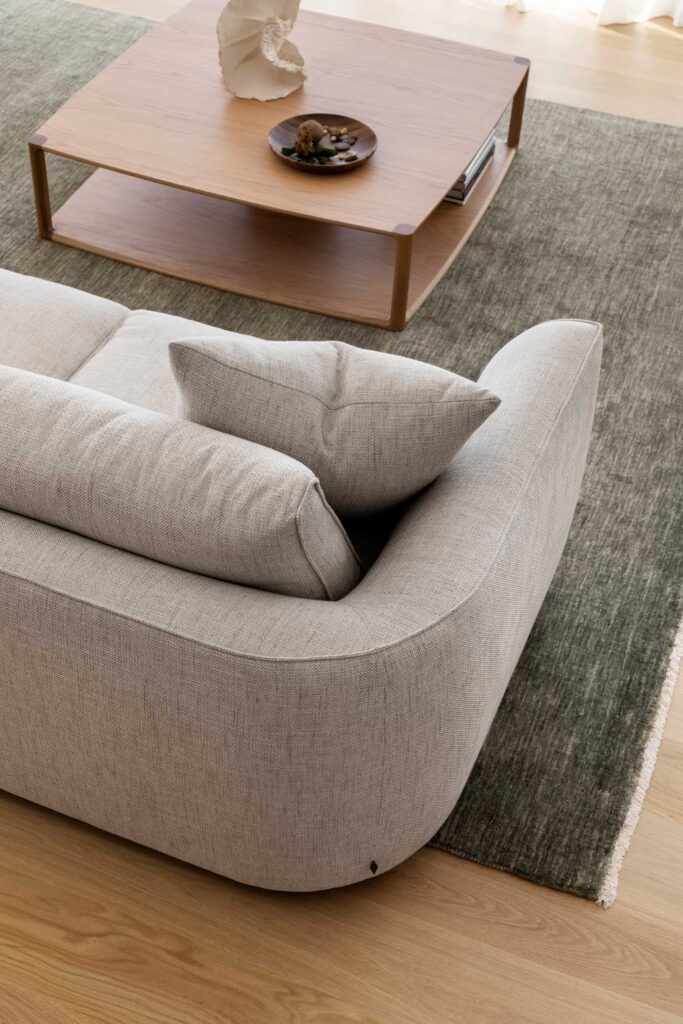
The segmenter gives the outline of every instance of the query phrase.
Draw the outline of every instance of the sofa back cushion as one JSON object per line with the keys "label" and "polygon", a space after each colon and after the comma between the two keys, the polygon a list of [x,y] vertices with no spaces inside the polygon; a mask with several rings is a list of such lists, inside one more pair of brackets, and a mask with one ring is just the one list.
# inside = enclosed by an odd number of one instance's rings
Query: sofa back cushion
{"label": "sofa back cushion", "polygon": [[339,521],[327,503],[312,470],[285,455],[262,446],[182,420],[146,410],[73,384],[19,370],[0,366],[0,507],[160,561],[202,574],[279,593],[308,598],[337,599],[349,591],[359,579],[358,559]]}
{"label": "sofa back cushion", "polygon": [[339,342],[272,342],[232,334],[228,338],[200,337],[170,344],[171,360],[180,395],[179,412],[192,421],[272,447],[304,463],[316,474],[333,509],[345,517],[363,516],[393,506],[433,481],[448,465],[457,451],[499,404],[499,399],[480,385],[437,367],[399,356],[362,349]]}
{"label": "sofa back cushion", "polygon": [[129,311],[122,305],[64,285],[0,269],[0,364],[40,373],[66,380],[97,351],[125,321]]}

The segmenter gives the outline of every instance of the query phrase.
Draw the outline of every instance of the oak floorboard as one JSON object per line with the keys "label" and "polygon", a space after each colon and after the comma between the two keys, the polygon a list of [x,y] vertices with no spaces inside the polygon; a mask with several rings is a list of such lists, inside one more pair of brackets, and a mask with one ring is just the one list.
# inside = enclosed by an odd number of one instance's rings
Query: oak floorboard
{"label": "oak floorboard", "polygon": [[[113,1004],[120,1019],[137,1021],[147,1005],[154,1005],[157,1021],[185,1020],[190,1024],[218,1021],[344,1021],[366,1024],[464,1019],[475,1022],[594,1022],[598,1024],[673,1024],[683,993],[676,953],[681,919],[651,912],[631,893],[610,911],[428,849],[393,872],[345,891],[299,896],[250,890],[11,797],[0,796],[0,935],[2,976],[17,984],[30,978],[53,1004],[107,1022],[102,1006]],[[675,871],[675,859],[657,865]]]}

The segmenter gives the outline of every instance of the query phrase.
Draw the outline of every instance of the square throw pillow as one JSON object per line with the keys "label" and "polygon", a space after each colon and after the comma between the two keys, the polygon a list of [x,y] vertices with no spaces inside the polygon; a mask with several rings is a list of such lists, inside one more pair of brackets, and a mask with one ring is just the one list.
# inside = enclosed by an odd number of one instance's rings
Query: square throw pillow
{"label": "square throw pillow", "polygon": [[310,468],[317,475],[327,500],[339,515],[355,518],[389,508],[429,484],[446,468],[459,448],[498,406],[500,399],[480,385],[440,368],[400,356],[363,349],[340,342],[268,341],[237,335],[226,338],[195,338],[170,343],[170,357],[180,396],[179,414],[191,421],[253,441],[291,456]]}

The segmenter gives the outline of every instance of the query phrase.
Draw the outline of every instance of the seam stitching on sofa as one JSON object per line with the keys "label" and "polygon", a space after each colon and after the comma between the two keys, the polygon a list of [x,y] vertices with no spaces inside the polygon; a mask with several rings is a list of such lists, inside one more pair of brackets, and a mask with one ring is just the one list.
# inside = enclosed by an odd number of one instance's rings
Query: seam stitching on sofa
{"label": "seam stitching on sofa", "polygon": [[362,562],[344,526],[339,517],[328,501],[326,497],[320,481],[316,477],[315,486],[322,503],[334,522],[354,560],[360,568],[362,566]]}
{"label": "seam stitching on sofa", "polygon": [[317,482],[312,479],[307,486],[299,502],[295,515],[295,523],[299,542],[306,560],[309,564],[319,581],[328,600],[332,600],[332,596],[326,581],[322,573],[319,569],[315,561],[308,551],[303,536],[301,518],[301,510],[304,502]]}
{"label": "seam stitching on sofa", "polygon": [[131,314],[131,310],[126,310],[122,318],[107,334],[97,346],[79,365],[66,380],[70,382],[76,374],[80,372],[108,343],[112,338],[125,323]]}
{"label": "seam stitching on sofa", "polygon": [[308,550],[305,542],[302,528],[301,509],[311,490],[315,489],[324,508],[328,513],[357,565],[360,567],[361,562],[343,526],[338,517],[327,501],[319,481],[316,477],[308,485],[297,507],[295,521],[299,541],[305,557],[310,564],[322,585],[328,600],[334,601],[335,599],[330,590],[325,576]]}
{"label": "seam stitching on sofa", "polygon": [[[391,408],[419,406],[438,406],[456,404],[490,404],[495,400],[497,408],[497,396],[480,386],[486,392],[469,398],[464,397],[453,399],[432,399],[424,401],[398,401],[392,402],[371,400],[345,403],[335,406],[329,405],[316,395],[312,393],[232,365],[225,362],[203,352],[198,352],[199,356],[231,371],[314,400],[330,411],[338,411],[350,407],[371,405]],[[169,343],[170,346],[187,347],[191,346],[191,339]],[[459,378],[476,388],[477,383],[466,378]]]}
{"label": "seam stitching on sofa", "polygon": [[464,606],[478,590],[495,565],[505,542],[510,527],[533,480],[536,470],[575,391],[584,369],[595,348],[595,343],[602,333],[602,326],[598,324],[595,334],[575,376],[570,389],[556,416],[516,503],[507,520],[499,543],[493,556],[485,570],[465,597],[456,605],[420,629],[388,643],[361,651],[330,656],[289,657],[285,658],[269,657],[238,651],[212,643],[207,642],[124,613],[37,581],[29,579],[0,568],[0,575],[16,580],[21,583],[64,597],[75,602],[166,635],[230,657],[272,664],[322,663],[348,661],[383,653],[418,638],[441,624]]}

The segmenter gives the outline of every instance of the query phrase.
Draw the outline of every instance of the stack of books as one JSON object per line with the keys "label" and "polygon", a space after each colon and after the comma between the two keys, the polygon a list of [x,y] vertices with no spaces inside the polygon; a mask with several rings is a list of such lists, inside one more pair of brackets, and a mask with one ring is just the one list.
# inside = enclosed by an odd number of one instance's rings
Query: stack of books
{"label": "stack of books", "polygon": [[468,166],[445,196],[445,201],[461,205],[465,203],[471,192],[479,181],[483,173],[493,158],[495,146],[495,134],[491,133]]}

